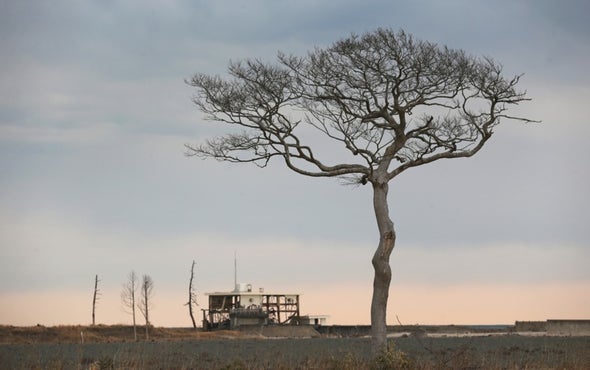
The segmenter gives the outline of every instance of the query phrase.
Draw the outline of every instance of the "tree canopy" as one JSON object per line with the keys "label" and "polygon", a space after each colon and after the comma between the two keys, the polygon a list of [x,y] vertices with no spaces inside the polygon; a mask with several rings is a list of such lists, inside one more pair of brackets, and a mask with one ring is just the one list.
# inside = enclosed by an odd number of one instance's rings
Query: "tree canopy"
{"label": "tree canopy", "polygon": [[[490,137],[502,118],[531,121],[507,115],[507,107],[527,100],[526,92],[517,90],[520,75],[506,79],[502,74],[502,66],[489,57],[479,58],[468,55],[462,51],[419,40],[402,31],[380,29],[375,32],[343,39],[324,49],[317,48],[302,57],[279,53],[277,63],[270,64],[254,59],[229,63],[229,79],[197,73],[188,83],[199,90],[193,101],[210,119],[240,126],[243,130],[210,140],[200,145],[187,145],[188,154],[235,162],[252,162],[264,167],[272,157],[282,158],[291,170],[309,176],[352,176],[361,183],[375,180],[375,170],[380,166],[388,168],[380,181],[388,181],[409,168],[446,158],[469,157],[476,153]],[[304,138],[302,126],[315,128],[326,136],[341,143],[351,155],[348,160],[333,165],[320,158]]]}

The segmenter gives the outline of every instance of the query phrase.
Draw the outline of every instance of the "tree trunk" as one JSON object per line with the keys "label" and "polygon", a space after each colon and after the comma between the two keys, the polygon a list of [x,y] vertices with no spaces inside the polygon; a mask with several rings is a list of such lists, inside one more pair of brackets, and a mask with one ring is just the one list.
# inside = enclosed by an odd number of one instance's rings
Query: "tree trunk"
{"label": "tree trunk", "polygon": [[145,313],[145,337],[146,341],[149,340],[149,314],[148,295],[147,286],[144,286],[145,296],[145,303],[144,307]]}
{"label": "tree trunk", "polygon": [[96,275],[95,278],[94,290],[93,294],[92,313],[92,324],[94,327],[95,323],[95,312],[96,304],[98,297],[98,275]]}
{"label": "tree trunk", "polygon": [[371,305],[371,322],[372,344],[373,355],[377,355],[387,349],[387,324],[386,317],[388,297],[391,278],[391,268],[389,262],[390,256],[395,244],[395,236],[394,226],[389,216],[388,203],[387,204],[388,183],[373,183],[373,202],[375,214],[380,236],[378,247],[373,257],[372,262],[375,271],[373,287],[373,295]]}
{"label": "tree trunk", "polygon": [[193,309],[193,304],[195,299],[195,295],[193,287],[194,271],[195,261],[193,260],[191,268],[191,272],[189,284],[189,298],[188,302],[189,314],[192,321],[193,328],[196,330],[197,328],[196,322],[194,318]]}
{"label": "tree trunk", "polygon": [[144,278],[143,288],[142,286],[143,291],[143,295],[144,299],[143,303],[143,307],[145,319],[145,340],[149,340],[150,339],[149,328],[150,325],[149,296],[148,284]]}
{"label": "tree trunk", "polygon": [[132,298],[132,311],[133,323],[134,337],[134,341],[137,341],[137,331],[136,322],[135,303],[135,277],[133,277],[132,284],[133,284],[133,288],[131,292]]}

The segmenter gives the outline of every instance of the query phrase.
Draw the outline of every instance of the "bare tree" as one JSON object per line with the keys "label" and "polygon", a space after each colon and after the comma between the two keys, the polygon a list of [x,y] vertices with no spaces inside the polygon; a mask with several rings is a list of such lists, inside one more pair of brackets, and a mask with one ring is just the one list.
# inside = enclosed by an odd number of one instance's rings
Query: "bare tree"
{"label": "bare tree", "polygon": [[[468,55],[464,52],[417,39],[402,31],[396,32],[389,29],[380,29],[363,35],[354,35],[336,42],[327,48],[318,48],[301,57],[279,53],[277,63],[267,64],[255,59],[229,63],[229,79],[198,73],[186,83],[196,88],[195,104],[211,120],[241,127],[242,131],[233,130],[229,134],[195,145],[187,145],[187,154],[238,163],[250,162],[264,168],[272,157],[280,158],[288,168],[300,174],[315,177],[339,177],[350,183],[372,186],[373,204],[380,241],[372,258],[374,270],[373,293],[371,305],[372,347],[375,353],[386,349],[386,315],[391,273],[389,261],[396,237],[388,206],[388,183],[404,171],[442,159],[470,157],[477,153],[490,138],[496,126],[504,119],[533,122],[529,119],[508,115],[508,107],[529,100],[524,92],[516,89],[521,75],[505,78],[500,64],[487,57],[481,58]],[[336,145],[318,145],[313,148],[308,142],[314,129]],[[341,158],[334,164],[332,158]]]}
{"label": "bare tree", "polygon": [[143,275],[140,290],[140,299],[138,303],[138,308],[144,317],[145,319],[145,332],[146,340],[149,340],[149,327],[150,323],[149,318],[149,312],[152,306],[151,299],[153,295],[153,291],[154,283],[152,279],[149,275]]}
{"label": "bare tree", "polygon": [[194,329],[196,330],[197,328],[196,322],[194,318],[193,307],[198,305],[197,301],[197,297],[193,282],[194,280],[194,275],[195,261],[193,260],[191,267],[191,271],[190,275],[188,291],[188,302],[184,304],[187,305],[189,309],[189,313],[192,323]]}
{"label": "bare tree", "polygon": [[121,294],[121,300],[124,310],[132,315],[133,323],[134,340],[137,341],[136,314],[136,294],[138,287],[139,282],[136,273],[133,271],[129,273],[127,281],[123,284],[123,288]]}
{"label": "bare tree", "polygon": [[92,324],[94,327],[95,323],[95,319],[96,305],[98,301],[101,294],[99,289],[98,288],[98,283],[100,280],[98,279],[98,275],[95,275],[94,289],[93,291],[92,310]]}

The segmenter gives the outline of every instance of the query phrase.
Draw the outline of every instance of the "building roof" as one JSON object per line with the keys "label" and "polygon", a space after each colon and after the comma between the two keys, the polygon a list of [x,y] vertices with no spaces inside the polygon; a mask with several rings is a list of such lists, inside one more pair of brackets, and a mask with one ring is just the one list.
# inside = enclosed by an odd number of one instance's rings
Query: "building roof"
{"label": "building roof", "polygon": [[299,296],[299,293],[287,293],[265,292],[263,288],[253,289],[251,284],[236,284],[234,291],[224,292],[217,292],[205,293],[205,295],[212,296]]}
{"label": "building roof", "polygon": [[298,296],[302,294],[297,293],[286,293],[266,292],[244,291],[232,291],[230,292],[215,292],[205,293],[205,295],[212,296]]}

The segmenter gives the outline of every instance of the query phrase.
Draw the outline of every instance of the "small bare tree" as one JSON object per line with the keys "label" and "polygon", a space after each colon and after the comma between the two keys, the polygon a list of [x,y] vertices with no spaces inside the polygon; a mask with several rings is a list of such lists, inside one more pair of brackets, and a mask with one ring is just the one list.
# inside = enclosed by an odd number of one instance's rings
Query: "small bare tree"
{"label": "small bare tree", "polygon": [[[187,145],[189,155],[239,163],[253,163],[264,168],[272,158],[277,158],[296,173],[313,177],[338,177],[346,181],[371,187],[379,241],[371,261],[374,269],[373,294],[371,305],[372,347],[375,353],[387,349],[386,330],[387,304],[392,273],[389,260],[396,241],[396,233],[389,212],[388,201],[389,183],[402,173],[440,160],[471,157],[481,150],[501,121],[512,120],[528,122],[532,120],[508,114],[510,107],[529,100],[525,92],[516,88],[521,76],[505,77],[500,64],[488,57],[473,57],[462,51],[416,39],[403,31],[395,32],[389,29],[380,29],[372,32],[343,39],[326,48],[318,48],[301,57],[278,53],[278,63],[271,64],[256,60],[233,62],[229,65],[230,79],[198,73],[188,83],[196,88],[195,105],[213,121],[239,127],[227,134],[198,145]],[[316,146],[319,135],[328,139]]]}
{"label": "small bare tree", "polygon": [[95,323],[95,319],[96,305],[98,301],[101,294],[99,289],[98,288],[98,283],[100,280],[98,279],[98,275],[95,275],[94,289],[93,293],[92,308],[92,324],[94,327]]}
{"label": "small bare tree", "polygon": [[189,309],[189,313],[192,323],[194,329],[196,330],[197,328],[196,322],[194,318],[193,307],[198,305],[197,301],[197,297],[193,282],[194,282],[194,275],[195,261],[193,260],[191,268],[188,291],[188,302],[184,304],[187,305]]}
{"label": "small bare tree", "polygon": [[136,294],[138,286],[138,281],[136,273],[133,270],[128,276],[127,281],[123,285],[123,289],[121,293],[121,300],[124,310],[128,313],[132,315],[133,323],[134,340],[137,341],[136,314]]}
{"label": "small bare tree", "polygon": [[153,291],[154,283],[152,279],[149,275],[143,275],[142,279],[140,296],[140,300],[138,304],[138,308],[144,317],[145,319],[145,332],[146,340],[149,340],[149,327],[150,323],[149,318],[149,312],[152,306],[151,299],[153,295]]}

